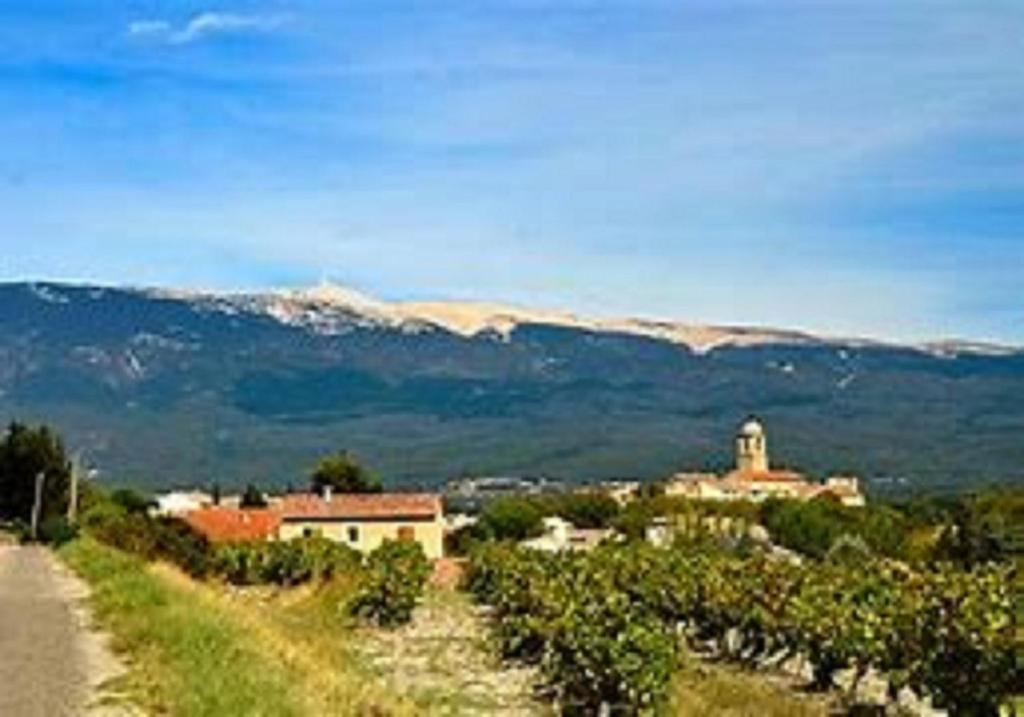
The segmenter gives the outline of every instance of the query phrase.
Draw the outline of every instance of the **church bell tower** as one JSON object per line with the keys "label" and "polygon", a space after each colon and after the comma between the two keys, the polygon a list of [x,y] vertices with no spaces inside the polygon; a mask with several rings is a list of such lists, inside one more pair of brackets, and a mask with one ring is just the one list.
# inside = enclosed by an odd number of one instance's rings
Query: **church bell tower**
{"label": "church bell tower", "polygon": [[770,471],[767,451],[766,438],[763,426],[758,419],[751,417],[740,428],[736,437],[736,470],[745,473],[761,473]]}

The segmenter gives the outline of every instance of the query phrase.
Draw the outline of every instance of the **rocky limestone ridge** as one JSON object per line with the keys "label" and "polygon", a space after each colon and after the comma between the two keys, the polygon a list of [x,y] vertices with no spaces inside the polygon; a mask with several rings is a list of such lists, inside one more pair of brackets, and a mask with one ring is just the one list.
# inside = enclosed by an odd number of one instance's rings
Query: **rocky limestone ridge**
{"label": "rocky limestone ridge", "polygon": [[905,345],[861,338],[825,337],[801,331],[749,326],[724,326],[635,317],[611,318],[586,317],[567,311],[522,307],[503,303],[464,301],[383,301],[346,286],[325,282],[309,288],[275,290],[262,293],[237,293],[143,289],[150,296],[195,302],[214,310],[230,313],[241,311],[264,314],[286,324],[300,326],[325,334],[342,334],[353,326],[377,325],[412,332],[441,329],[466,337],[489,334],[505,341],[518,326],[529,324],[554,326],[599,332],[629,334],[683,345],[698,354],[723,346],[745,347],[776,344],[848,347],[883,346],[910,348],[943,358],[954,358],[960,354],[1003,356],[1019,353],[1021,348],[979,341],[941,340],[913,345]]}

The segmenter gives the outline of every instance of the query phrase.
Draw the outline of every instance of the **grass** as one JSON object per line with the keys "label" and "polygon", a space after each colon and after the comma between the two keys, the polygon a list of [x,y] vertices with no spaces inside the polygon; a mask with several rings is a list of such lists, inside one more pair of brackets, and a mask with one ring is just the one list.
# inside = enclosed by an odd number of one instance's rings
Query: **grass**
{"label": "grass", "polygon": [[154,566],[85,538],[62,547],[60,556],[93,586],[92,607],[101,625],[113,635],[115,649],[127,657],[129,671],[111,687],[151,714],[197,717],[232,715],[287,717],[294,715],[401,715],[414,713],[398,698],[375,692],[373,684],[367,684],[358,665],[345,662],[338,651],[335,659],[324,659],[324,645],[263,619],[261,613],[244,601],[231,600],[222,589],[194,582],[168,566]]}
{"label": "grass", "polygon": [[820,696],[806,695],[795,692],[760,675],[754,675],[732,667],[714,664],[689,664],[677,674],[672,690],[670,714],[676,717],[704,717],[711,714],[720,717],[826,717],[830,712],[828,706]]}

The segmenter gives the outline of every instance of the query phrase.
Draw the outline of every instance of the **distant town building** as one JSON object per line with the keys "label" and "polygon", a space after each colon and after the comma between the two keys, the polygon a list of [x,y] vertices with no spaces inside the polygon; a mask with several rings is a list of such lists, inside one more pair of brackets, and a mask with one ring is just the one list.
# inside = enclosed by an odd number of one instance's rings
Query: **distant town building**
{"label": "distant town building", "polygon": [[611,480],[600,483],[598,489],[613,499],[621,506],[628,504],[637,498],[641,486],[641,482],[636,480]]}
{"label": "distant town building", "polygon": [[537,537],[523,541],[519,544],[526,548],[548,552],[575,551],[584,551],[592,549],[606,539],[610,538],[614,532],[610,529],[582,529],[574,527],[572,523],[558,516],[550,516],[543,519],[543,534]]}
{"label": "distant town building", "polygon": [[564,491],[567,487],[564,483],[541,477],[521,476],[487,476],[462,478],[450,481],[444,488],[444,498],[450,510],[462,512],[478,512],[491,501],[503,497],[555,493]]}
{"label": "distant town building", "polygon": [[188,491],[173,491],[155,496],[156,507],[155,514],[165,516],[181,516],[189,512],[210,507],[214,504],[213,496],[206,492],[195,490]]}
{"label": "distant town building", "polygon": [[766,434],[762,423],[755,418],[749,418],[740,427],[735,438],[736,468],[722,477],[708,473],[680,473],[672,477],[665,486],[665,495],[704,500],[740,500],[761,501],[771,498],[806,500],[813,498],[830,498],[848,506],[864,506],[865,500],[856,477],[844,476],[829,477],[824,483],[812,481],[799,472],[771,469]]}
{"label": "distant town building", "polygon": [[286,540],[317,535],[345,544],[361,552],[371,551],[387,540],[407,540],[419,543],[430,560],[443,556],[443,537],[446,525],[440,496],[432,494],[394,493],[366,494],[328,494],[322,496],[311,494],[290,494],[272,502],[268,508],[246,509],[218,506],[208,506],[187,512],[182,516],[191,526],[214,542],[225,542],[255,540]]}

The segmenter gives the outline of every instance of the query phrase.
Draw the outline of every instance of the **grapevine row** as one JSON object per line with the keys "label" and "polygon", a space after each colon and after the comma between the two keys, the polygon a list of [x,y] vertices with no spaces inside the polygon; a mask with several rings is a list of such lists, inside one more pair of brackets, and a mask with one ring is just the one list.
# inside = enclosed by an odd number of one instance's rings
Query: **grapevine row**
{"label": "grapevine row", "polygon": [[588,554],[541,554],[506,545],[483,545],[472,557],[466,584],[479,601],[493,608],[495,637],[504,656],[539,665],[560,703],[594,710],[603,705],[617,705],[625,712],[657,712],[664,704],[675,667],[687,644],[736,644],[730,657],[755,663],[771,655],[804,655],[813,663],[815,682],[827,687],[838,670],[852,668],[861,675],[870,668],[887,676],[893,692],[906,685],[956,714],[993,714],[1014,690],[1020,690],[1022,674],[1012,600],[1012,567],[986,566],[968,572],[943,566],[917,571],[895,562],[878,560],[856,566],[815,562],[796,564],[758,553],[748,556],[679,546],[665,550],[639,543],[604,546]]}

